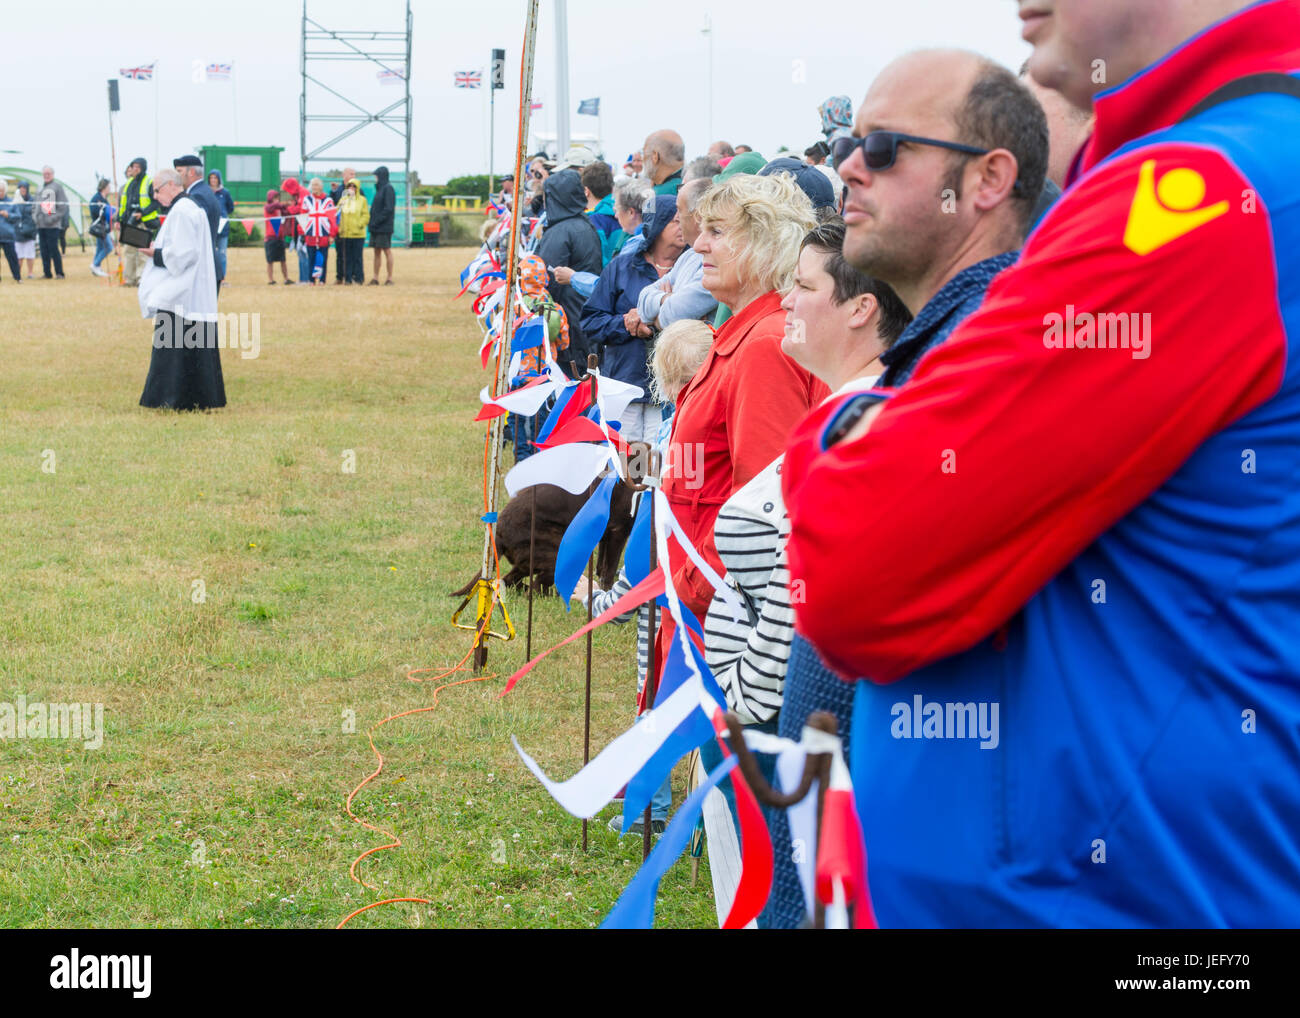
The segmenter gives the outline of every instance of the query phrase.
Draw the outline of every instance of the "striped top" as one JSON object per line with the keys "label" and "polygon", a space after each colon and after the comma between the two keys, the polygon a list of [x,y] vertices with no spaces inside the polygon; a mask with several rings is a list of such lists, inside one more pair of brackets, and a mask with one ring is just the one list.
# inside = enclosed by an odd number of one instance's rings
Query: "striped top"
{"label": "striped top", "polygon": [[[637,690],[639,695],[644,685],[648,661],[649,635],[649,616],[651,604],[647,604],[620,614],[612,620],[615,624],[623,624],[630,620],[634,612],[637,617],[637,658],[638,680]],[[593,591],[591,611],[593,618],[608,610],[616,601],[632,589],[625,570],[621,569],[610,590],[606,591],[597,588]]]}
{"label": "striped top", "polygon": [[790,600],[786,547],[791,530],[781,493],[782,456],[778,458],[728,499],[719,512],[714,531],[715,545],[727,573],[724,579],[739,592],[749,611],[749,618],[737,621],[723,599],[715,593],[704,624],[707,661],[728,701],[728,705],[747,725],[771,721],[780,711],[793,633],[794,615]]}

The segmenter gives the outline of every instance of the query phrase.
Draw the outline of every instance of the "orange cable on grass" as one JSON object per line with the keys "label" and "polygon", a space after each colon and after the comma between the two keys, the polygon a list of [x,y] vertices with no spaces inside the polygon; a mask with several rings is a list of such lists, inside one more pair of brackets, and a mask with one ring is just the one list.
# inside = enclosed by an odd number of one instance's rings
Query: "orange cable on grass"
{"label": "orange cable on grass", "polygon": [[[401,839],[394,833],[371,823],[357,816],[352,808],[353,801],[363,788],[375,779],[384,769],[385,759],[375,745],[372,733],[389,722],[400,718],[433,710],[437,706],[439,693],[444,689],[459,685],[479,682],[499,677],[495,673],[444,683],[433,690],[433,702],[427,706],[395,713],[385,718],[366,731],[369,744],[378,761],[378,766],[350,792],[345,803],[345,810],[352,820],[366,828],[391,839],[390,843],[370,848],[358,856],[349,867],[349,875],[354,881],[371,890],[380,890],[377,886],[368,883],[358,876],[356,868],[364,859],[378,852],[402,846]],[[454,666],[428,678],[416,678],[423,673],[433,671],[431,668],[409,669],[406,676],[408,681],[420,683],[435,682],[463,670],[474,649],[472,645],[470,651]],[[353,918],[363,912],[380,905],[399,902],[432,903],[429,899],[413,897],[387,899],[369,904],[350,913],[335,928],[340,929]],[[488,616],[478,633],[479,638],[490,621],[492,610],[490,606]]]}

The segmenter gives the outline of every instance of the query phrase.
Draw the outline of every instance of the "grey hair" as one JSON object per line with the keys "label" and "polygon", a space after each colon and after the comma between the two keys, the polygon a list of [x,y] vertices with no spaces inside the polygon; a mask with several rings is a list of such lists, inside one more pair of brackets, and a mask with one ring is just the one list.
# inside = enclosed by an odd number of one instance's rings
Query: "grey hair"
{"label": "grey hair", "polygon": [[707,179],[711,181],[714,176],[721,172],[721,167],[716,160],[706,155],[695,158],[688,163],[683,173],[683,184],[696,179]]}
{"label": "grey hair", "polygon": [[0,195],[7,195],[8,188],[7,181],[0,179]]}
{"label": "grey hair", "polygon": [[680,191],[686,195],[686,211],[693,214],[698,207],[701,199],[713,184],[711,179],[701,178],[695,178],[683,184]]}
{"label": "grey hair", "polygon": [[153,185],[155,189],[159,188],[169,183],[174,183],[180,187],[182,183],[179,171],[174,168],[169,168],[165,167],[158,170],[153,177]]}
{"label": "grey hair", "polygon": [[620,181],[614,188],[616,208],[621,207],[626,210],[637,212],[644,215],[644,209],[647,203],[653,200],[654,194],[654,189],[650,181],[644,178],[637,177]]}

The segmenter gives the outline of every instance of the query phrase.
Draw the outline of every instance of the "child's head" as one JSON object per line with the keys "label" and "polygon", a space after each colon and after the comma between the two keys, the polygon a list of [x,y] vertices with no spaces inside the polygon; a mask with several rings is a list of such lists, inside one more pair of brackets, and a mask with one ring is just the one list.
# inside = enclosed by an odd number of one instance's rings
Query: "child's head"
{"label": "child's head", "polygon": [[674,322],[661,332],[655,342],[651,366],[653,395],[662,402],[675,403],[683,389],[704,363],[713,340],[713,329],[702,321],[691,319]]}

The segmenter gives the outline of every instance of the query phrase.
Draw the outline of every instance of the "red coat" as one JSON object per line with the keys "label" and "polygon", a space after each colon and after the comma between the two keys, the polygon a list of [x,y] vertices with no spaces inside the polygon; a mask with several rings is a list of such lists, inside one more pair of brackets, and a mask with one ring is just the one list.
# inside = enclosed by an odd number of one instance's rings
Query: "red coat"
{"label": "red coat", "polygon": [[[756,300],[721,326],[703,365],[679,396],[669,450],[672,469],[662,488],[682,529],[720,576],[724,571],[713,541],[714,522],[723,502],[783,452],[792,429],[830,390],[780,350],[786,313],[780,308],[781,295],[773,290]],[[702,623],[714,589],[686,556],[673,548],[673,580],[680,598]]]}

